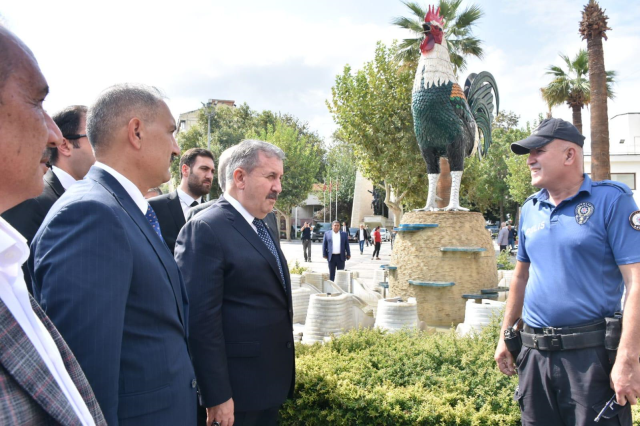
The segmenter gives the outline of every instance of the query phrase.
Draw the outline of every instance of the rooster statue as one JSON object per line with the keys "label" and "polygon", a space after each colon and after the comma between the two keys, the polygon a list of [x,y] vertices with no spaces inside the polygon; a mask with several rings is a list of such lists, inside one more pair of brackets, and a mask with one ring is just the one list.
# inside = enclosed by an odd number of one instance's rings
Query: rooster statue
{"label": "rooster statue", "polygon": [[[416,138],[427,167],[429,190],[426,205],[421,211],[437,211],[436,198],[436,188],[440,172],[440,157],[447,157],[450,164],[452,180],[450,203],[444,210],[449,211],[469,211],[459,205],[459,193],[465,158],[477,151],[480,158],[486,153],[491,143],[491,125],[493,120],[494,98],[497,112],[499,103],[497,85],[492,75],[487,72],[472,74],[467,78],[464,91],[456,82],[443,30],[444,24],[439,8],[429,7],[423,24],[424,38],[420,46],[421,56],[417,69],[412,94],[412,111]],[[478,145],[482,137],[483,143]]]}

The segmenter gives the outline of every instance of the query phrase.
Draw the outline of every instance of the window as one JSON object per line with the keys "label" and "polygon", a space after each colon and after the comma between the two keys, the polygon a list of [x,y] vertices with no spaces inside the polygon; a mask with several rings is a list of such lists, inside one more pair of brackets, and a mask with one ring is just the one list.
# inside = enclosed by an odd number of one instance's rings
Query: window
{"label": "window", "polygon": [[611,180],[621,182],[628,186],[630,189],[635,190],[636,188],[636,178],[635,173],[611,173]]}
{"label": "window", "polygon": [[[635,183],[636,181],[635,173],[610,173],[610,180],[619,182],[623,183],[631,189],[635,191],[636,187]],[[591,177],[591,173],[587,173],[588,176]]]}

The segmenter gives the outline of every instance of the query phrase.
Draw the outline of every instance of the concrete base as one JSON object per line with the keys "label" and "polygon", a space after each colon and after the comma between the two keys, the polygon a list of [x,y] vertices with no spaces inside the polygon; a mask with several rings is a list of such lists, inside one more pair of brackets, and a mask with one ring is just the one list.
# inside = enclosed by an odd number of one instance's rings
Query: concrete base
{"label": "concrete base", "polygon": [[[417,298],[419,319],[431,326],[444,326],[448,327],[464,322],[465,306],[466,300],[462,298],[462,294],[479,293],[481,289],[494,287],[497,280],[497,268],[493,244],[489,233],[485,227],[485,221],[481,213],[465,212],[408,212],[402,218],[402,224],[439,224],[434,228],[427,228],[414,232],[397,232],[390,263],[398,269],[389,273],[389,297],[399,296],[403,298],[413,297]],[[443,287],[410,285],[409,280],[424,282],[454,282],[453,286]],[[442,247],[484,248],[484,251],[441,251]]]}

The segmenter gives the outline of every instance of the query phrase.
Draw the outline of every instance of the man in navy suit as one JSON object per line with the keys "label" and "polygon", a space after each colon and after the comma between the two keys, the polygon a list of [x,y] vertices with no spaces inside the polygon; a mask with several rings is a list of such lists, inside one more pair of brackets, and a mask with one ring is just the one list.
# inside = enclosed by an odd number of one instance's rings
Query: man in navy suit
{"label": "man in navy suit", "polygon": [[156,215],[142,195],[170,178],[169,169],[172,157],[180,155],[174,138],[175,120],[158,90],[149,86],[123,84],[106,89],[90,109],[87,120],[87,130],[97,161],[84,180],[71,186],[51,209],[34,239],[28,265],[33,279],[34,295],[75,354],[93,389],[109,425],[159,426],[196,425],[196,381],[187,346],[188,314],[187,296],[179,270],[167,246],[162,239]]}
{"label": "man in navy suit", "polygon": [[337,220],[332,223],[332,230],[325,232],[323,240],[323,258],[328,260],[330,275],[330,280],[334,282],[336,269],[339,270],[344,270],[345,266],[345,261],[351,258],[347,232],[340,231],[340,224]]}
{"label": "man in navy suit", "polygon": [[276,241],[273,231],[266,227],[263,220],[272,210],[281,190],[284,152],[267,142],[246,139],[234,148],[226,168],[225,193],[217,202],[188,221],[179,234],[175,250],[175,257],[183,275],[191,303],[190,330],[190,346],[200,389],[200,402],[207,412],[199,418],[199,425],[218,423],[222,425],[247,426],[268,426],[276,424],[279,406],[292,395],[295,378],[291,288],[287,262]]}

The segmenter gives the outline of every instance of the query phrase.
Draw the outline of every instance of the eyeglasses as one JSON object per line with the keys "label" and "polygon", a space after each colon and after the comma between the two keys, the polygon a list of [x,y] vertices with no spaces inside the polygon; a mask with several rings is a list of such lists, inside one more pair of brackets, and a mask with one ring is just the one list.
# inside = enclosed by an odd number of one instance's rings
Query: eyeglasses
{"label": "eyeglasses", "polygon": [[69,136],[64,135],[62,136],[66,139],[71,140],[75,140],[80,139],[88,136],[85,134],[76,134],[74,135],[67,135]]}

